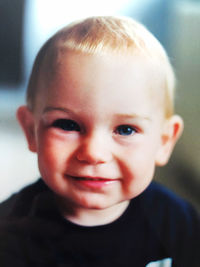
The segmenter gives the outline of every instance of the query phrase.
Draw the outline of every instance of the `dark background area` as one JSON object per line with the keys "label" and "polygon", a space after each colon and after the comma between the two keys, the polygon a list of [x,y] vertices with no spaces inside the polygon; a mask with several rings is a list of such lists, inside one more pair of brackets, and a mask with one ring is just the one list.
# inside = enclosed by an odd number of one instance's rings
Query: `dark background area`
{"label": "dark background area", "polygon": [[[13,85],[18,85],[22,82],[24,77],[23,68],[23,26],[24,4],[25,0],[1,0],[0,3],[0,83],[3,84]],[[17,88],[14,86],[12,86],[12,88]]]}

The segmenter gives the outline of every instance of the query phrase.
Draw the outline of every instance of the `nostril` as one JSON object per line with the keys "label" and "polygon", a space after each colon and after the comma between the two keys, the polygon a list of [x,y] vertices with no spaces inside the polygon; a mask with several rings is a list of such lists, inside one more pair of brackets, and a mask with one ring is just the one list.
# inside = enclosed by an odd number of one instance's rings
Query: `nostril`
{"label": "nostril", "polygon": [[103,146],[99,144],[97,145],[95,145],[95,143],[88,143],[80,147],[76,152],[76,157],[80,162],[90,164],[101,164],[106,162],[109,160],[108,157],[108,150],[103,148]]}
{"label": "nostril", "polygon": [[101,155],[96,153],[88,153],[88,151],[84,151],[84,148],[82,152],[79,151],[76,156],[79,161],[83,163],[92,164],[96,164],[105,163],[105,161]]}
{"label": "nostril", "polygon": [[80,162],[90,164],[101,164],[110,161],[111,157],[112,154],[110,150],[110,146],[107,139],[106,138],[105,134],[102,133],[102,131],[97,131],[90,134],[89,134],[82,139],[76,152],[76,157]]}

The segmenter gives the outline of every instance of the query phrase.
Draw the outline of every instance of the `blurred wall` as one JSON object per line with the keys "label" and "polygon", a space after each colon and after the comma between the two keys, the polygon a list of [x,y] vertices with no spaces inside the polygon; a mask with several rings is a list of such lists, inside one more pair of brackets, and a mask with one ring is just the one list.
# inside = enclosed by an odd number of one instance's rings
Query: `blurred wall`
{"label": "blurred wall", "polygon": [[174,66],[177,78],[176,111],[184,118],[184,131],[182,136],[167,167],[163,170],[158,170],[157,178],[161,181],[189,200],[200,210],[200,144],[199,140],[200,132],[200,124],[199,120],[200,114],[200,107],[199,103],[200,97],[200,36],[199,32],[200,18],[200,3],[196,1],[178,1],[174,4],[169,23],[168,35],[169,37],[169,47],[171,59]]}

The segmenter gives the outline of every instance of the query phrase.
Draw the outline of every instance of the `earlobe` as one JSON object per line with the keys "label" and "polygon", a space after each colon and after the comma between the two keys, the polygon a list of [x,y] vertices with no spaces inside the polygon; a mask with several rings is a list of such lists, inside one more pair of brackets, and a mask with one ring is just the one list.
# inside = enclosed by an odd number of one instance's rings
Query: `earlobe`
{"label": "earlobe", "polygon": [[17,111],[16,115],[20,125],[21,125],[22,128],[27,140],[28,146],[30,151],[35,152],[37,152],[36,140],[35,135],[35,125],[33,113],[29,110],[27,106],[20,106]]}
{"label": "earlobe", "polygon": [[182,133],[184,125],[181,117],[177,115],[174,115],[167,120],[166,121],[163,130],[162,136],[161,139],[161,144],[156,157],[156,165],[159,166],[164,166],[168,161],[170,157],[174,147],[176,143],[180,137]]}

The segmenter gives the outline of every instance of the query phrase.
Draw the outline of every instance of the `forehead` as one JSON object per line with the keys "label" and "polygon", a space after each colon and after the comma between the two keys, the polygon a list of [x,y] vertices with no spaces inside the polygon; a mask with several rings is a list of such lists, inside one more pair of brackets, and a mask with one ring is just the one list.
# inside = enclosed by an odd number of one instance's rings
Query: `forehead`
{"label": "forehead", "polygon": [[[72,101],[72,97],[76,97],[78,101],[82,100],[84,102],[89,95],[96,101],[110,96],[112,101],[118,101],[119,104],[125,101],[129,101],[131,97],[138,98],[138,102],[141,97],[148,99],[148,101],[154,101],[155,97],[160,99],[163,98],[163,82],[164,76],[162,70],[158,64],[147,58],[138,54],[133,55],[129,54],[98,54],[96,55],[73,52],[65,52],[62,57],[57,60],[50,68],[45,63],[46,66],[40,78],[40,98],[43,103],[52,101],[60,103],[61,99],[67,99]],[[79,93],[74,95],[75,91]]]}

